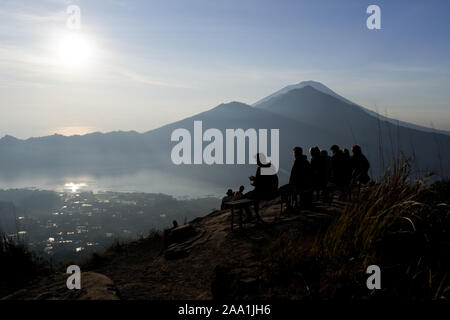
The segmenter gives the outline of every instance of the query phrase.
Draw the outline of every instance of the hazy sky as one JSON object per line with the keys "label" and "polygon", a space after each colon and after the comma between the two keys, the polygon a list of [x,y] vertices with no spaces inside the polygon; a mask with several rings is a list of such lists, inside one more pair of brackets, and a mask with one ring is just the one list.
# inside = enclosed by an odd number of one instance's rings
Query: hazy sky
{"label": "hazy sky", "polygon": [[[208,109],[221,103],[235,100],[251,104],[287,85],[306,80],[317,80],[348,99],[389,116],[429,126],[431,122],[437,128],[450,130],[450,1],[365,1],[357,0],[335,1],[235,0],[125,1],[0,0],[0,136],[7,134],[22,138],[58,133],[65,134],[85,133],[91,131],[133,130],[143,132]],[[381,7],[381,30],[367,30],[366,25],[366,7],[374,3]],[[71,31],[66,26],[67,16],[66,9],[72,3],[81,8],[81,31]],[[73,38],[81,45],[73,49]]]}

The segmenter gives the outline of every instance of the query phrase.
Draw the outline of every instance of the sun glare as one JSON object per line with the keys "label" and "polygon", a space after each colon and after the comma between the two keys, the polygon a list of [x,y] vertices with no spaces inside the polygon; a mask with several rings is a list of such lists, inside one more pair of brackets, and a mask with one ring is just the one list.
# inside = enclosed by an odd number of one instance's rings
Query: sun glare
{"label": "sun glare", "polygon": [[58,134],[66,136],[81,135],[83,135],[91,133],[96,131],[97,130],[93,127],[79,126],[66,126],[62,127],[59,127],[51,130],[46,133],[49,134]]}
{"label": "sun glare", "polygon": [[93,46],[91,41],[88,36],[81,33],[71,32],[59,36],[57,41],[56,48],[57,59],[58,63],[65,67],[74,68],[78,68],[85,67],[91,62],[93,54]]}

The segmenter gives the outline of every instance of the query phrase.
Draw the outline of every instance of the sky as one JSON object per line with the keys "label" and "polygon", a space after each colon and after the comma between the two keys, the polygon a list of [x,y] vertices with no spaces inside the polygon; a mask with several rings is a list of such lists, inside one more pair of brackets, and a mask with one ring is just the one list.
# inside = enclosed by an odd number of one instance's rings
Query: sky
{"label": "sky", "polygon": [[[307,80],[319,81],[347,99],[388,116],[439,129],[450,130],[450,0],[415,1],[348,0],[344,1],[260,0],[166,0],[162,1],[88,0],[71,1],[57,0],[0,0],[0,137],[6,134],[21,138],[58,134],[71,135],[97,131],[106,132],[119,130],[144,132],[207,110],[224,102],[237,101],[251,104],[285,86]],[[381,10],[381,30],[369,30],[366,26],[367,6],[377,4]],[[81,30],[70,30],[67,26],[68,15],[66,11],[69,4],[80,7]]]}

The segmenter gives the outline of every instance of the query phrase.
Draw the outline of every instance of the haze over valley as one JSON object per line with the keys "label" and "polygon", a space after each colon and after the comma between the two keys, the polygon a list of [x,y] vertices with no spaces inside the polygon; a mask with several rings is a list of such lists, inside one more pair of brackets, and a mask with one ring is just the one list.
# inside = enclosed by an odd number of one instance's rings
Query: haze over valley
{"label": "haze over valley", "polygon": [[[202,121],[203,129],[216,128],[224,133],[226,129],[280,129],[280,163],[279,174],[281,183],[286,183],[292,163],[292,148],[297,145],[307,148],[316,145],[327,151],[334,144],[348,148],[354,144],[360,144],[372,165],[371,172],[373,177],[379,176],[389,165],[392,159],[401,155],[414,158],[414,170],[418,177],[427,172],[432,172],[438,176],[445,176],[450,171],[449,133],[406,123],[380,116],[339,96],[321,83],[309,81],[288,87],[260,101],[253,106],[237,102],[224,103],[207,111],[144,133],[130,132],[93,133],[80,136],[68,136],[57,135],[21,140],[7,135],[0,140],[0,151],[2,155],[0,166],[0,188],[24,188],[31,187],[61,191],[66,183],[80,183],[85,185],[83,190],[102,191],[123,191],[165,193],[178,197],[221,196],[228,186],[235,188],[242,184],[250,188],[247,177],[254,173],[255,167],[248,164],[176,165],[171,162],[171,151],[176,143],[170,140],[172,132],[181,127],[193,132],[194,120]],[[203,148],[209,143],[203,141]]]}

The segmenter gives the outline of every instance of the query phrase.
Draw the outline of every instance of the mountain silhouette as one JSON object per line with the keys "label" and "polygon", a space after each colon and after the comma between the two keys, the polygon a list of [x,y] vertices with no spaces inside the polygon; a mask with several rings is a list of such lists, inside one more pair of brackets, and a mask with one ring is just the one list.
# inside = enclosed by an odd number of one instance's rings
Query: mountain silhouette
{"label": "mountain silhouette", "polygon": [[387,117],[369,109],[359,105],[349,100],[338,94],[326,86],[319,82],[313,81],[303,81],[299,83],[287,86],[253,104],[253,106],[258,107],[272,98],[283,94],[294,89],[300,89],[305,87],[310,86],[319,91],[326,94],[334,97],[348,104],[357,106],[369,114],[375,117],[393,124],[428,132],[436,132],[448,135],[450,135],[450,132],[445,130],[440,130],[426,127]]}
{"label": "mountain silhouette", "polygon": [[[380,116],[375,116],[363,108],[335,94],[324,93],[326,86],[310,81],[308,85],[288,87],[258,102],[253,106],[238,102],[225,103],[209,110],[145,133],[129,132],[94,133],[81,136],[73,136],[69,137],[58,135],[20,140],[8,136],[0,139],[0,177],[13,178],[19,175],[26,177],[31,174],[41,173],[50,176],[85,174],[96,176],[138,173],[143,170],[155,172],[154,180],[166,183],[179,184],[183,181],[187,187],[194,181],[220,189],[247,183],[249,175],[254,175],[255,165],[174,165],[171,160],[171,151],[176,143],[171,141],[171,135],[174,130],[180,128],[188,129],[192,135],[194,120],[202,121],[203,132],[209,128],[217,128],[225,135],[225,129],[280,129],[280,183],[286,183],[292,163],[292,148],[298,145],[306,149],[315,145],[328,150],[332,144],[337,144],[343,148],[359,143],[371,163],[371,174],[375,176],[380,174],[393,158],[402,153],[406,156],[413,156],[417,175],[431,170],[442,176],[450,173],[450,137],[437,131],[421,130],[390,121]],[[210,142],[203,142],[204,147]]]}

